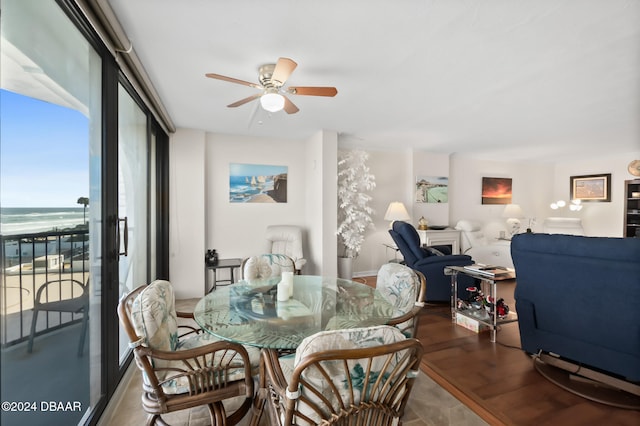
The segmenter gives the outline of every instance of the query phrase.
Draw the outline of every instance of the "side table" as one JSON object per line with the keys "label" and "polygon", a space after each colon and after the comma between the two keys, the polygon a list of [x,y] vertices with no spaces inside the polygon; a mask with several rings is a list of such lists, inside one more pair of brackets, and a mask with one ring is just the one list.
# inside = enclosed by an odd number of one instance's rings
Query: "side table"
{"label": "side table", "polygon": [[494,303],[498,301],[497,288],[497,282],[504,280],[515,279],[515,274],[512,272],[502,275],[487,275],[464,267],[456,266],[445,266],[444,273],[451,276],[451,306],[452,322],[456,324],[456,314],[461,314],[490,327],[491,334],[490,341],[496,343],[496,336],[498,325],[517,321],[517,312],[511,311],[503,318],[498,317],[497,309],[494,307],[492,311],[486,319],[481,319],[473,315],[471,310],[464,310],[458,309],[457,302],[457,288],[458,284],[457,279],[458,275],[461,274],[473,277],[477,279],[484,294],[490,295]]}
{"label": "side table", "polygon": [[[229,259],[219,259],[216,263],[211,265],[205,263],[205,295],[211,291],[215,290],[219,283],[225,283],[224,285],[231,284],[235,282],[234,275],[234,270],[241,267],[242,259],[238,258],[233,258]],[[217,271],[220,269],[229,269],[230,277],[229,279],[218,280],[217,275]],[[210,289],[209,287],[208,280],[208,270],[211,270],[213,274],[213,283]]]}

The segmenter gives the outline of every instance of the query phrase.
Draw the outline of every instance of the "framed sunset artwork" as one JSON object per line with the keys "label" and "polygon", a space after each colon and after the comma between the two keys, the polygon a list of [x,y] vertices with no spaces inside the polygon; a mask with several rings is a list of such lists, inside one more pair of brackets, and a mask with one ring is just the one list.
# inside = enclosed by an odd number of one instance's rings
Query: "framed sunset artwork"
{"label": "framed sunset artwork", "polygon": [[482,177],[482,204],[504,205],[512,203],[512,178]]}

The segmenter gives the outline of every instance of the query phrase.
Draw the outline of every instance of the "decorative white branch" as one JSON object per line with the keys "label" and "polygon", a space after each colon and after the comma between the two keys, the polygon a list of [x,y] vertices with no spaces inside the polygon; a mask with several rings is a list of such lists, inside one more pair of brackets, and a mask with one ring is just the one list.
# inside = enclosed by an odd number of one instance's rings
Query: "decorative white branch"
{"label": "decorative white branch", "polygon": [[349,257],[356,257],[360,252],[364,238],[364,233],[367,228],[373,227],[372,215],[375,211],[368,205],[372,198],[366,192],[376,188],[375,177],[370,171],[366,163],[370,154],[364,151],[357,150],[353,151],[340,151],[338,162],[338,221],[339,225],[337,231],[345,251],[344,256]]}

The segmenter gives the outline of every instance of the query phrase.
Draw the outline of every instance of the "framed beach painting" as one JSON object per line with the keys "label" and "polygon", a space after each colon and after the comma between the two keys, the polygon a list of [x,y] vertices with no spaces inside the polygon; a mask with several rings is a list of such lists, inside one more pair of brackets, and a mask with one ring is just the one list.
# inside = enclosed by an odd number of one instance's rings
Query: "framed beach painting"
{"label": "framed beach painting", "polygon": [[611,174],[601,174],[597,175],[570,176],[570,200],[579,200],[585,202],[611,202]]}
{"label": "framed beach painting", "polygon": [[231,163],[229,167],[229,201],[232,203],[287,203],[287,188],[288,166],[286,166]]}
{"label": "framed beach painting", "polygon": [[482,177],[482,204],[503,204],[501,205],[511,204],[512,200],[512,179],[510,178]]}
{"label": "framed beach painting", "polygon": [[415,193],[415,203],[448,203],[448,177],[429,177],[419,176],[416,178]]}

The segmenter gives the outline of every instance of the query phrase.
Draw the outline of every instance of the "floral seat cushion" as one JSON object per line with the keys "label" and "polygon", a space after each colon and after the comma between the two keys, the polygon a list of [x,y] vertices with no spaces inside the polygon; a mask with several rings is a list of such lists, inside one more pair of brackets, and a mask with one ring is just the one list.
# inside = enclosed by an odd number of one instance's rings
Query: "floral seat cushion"
{"label": "floral seat cushion", "polygon": [[[132,303],[132,321],[137,334],[142,338],[139,344],[158,350],[170,352],[194,348],[212,343],[220,339],[208,334],[198,334],[179,340],[178,335],[178,329],[174,293],[170,282],[163,280],[156,280],[144,289]],[[180,376],[178,372],[183,368],[183,361],[170,361],[158,359],[152,359],[153,366],[157,369],[162,368],[157,373],[158,380],[162,383],[163,391],[168,394],[176,394],[189,392],[188,377]],[[247,347],[253,373],[258,371],[260,354],[259,349],[252,347]],[[238,368],[229,371],[228,376],[230,380],[241,379],[244,373],[240,357],[236,353],[234,362],[238,361]],[[215,356],[207,357],[207,364],[216,365],[223,361],[223,354],[217,351]],[[149,385],[148,377],[143,375],[143,380]],[[177,374],[177,378],[172,380],[172,376]]]}
{"label": "floral seat cushion", "polygon": [[133,302],[132,309],[132,320],[137,334],[142,337],[142,344],[157,350],[170,351],[176,350],[178,343],[178,331],[177,318],[175,310],[175,300],[172,286],[169,281],[161,280],[156,280],[144,289]]}
{"label": "floral seat cushion", "polygon": [[[284,375],[289,383],[294,370],[304,359],[306,355],[329,350],[361,348],[379,346],[407,339],[397,328],[389,326],[377,326],[373,327],[344,330],[323,331],[304,339],[297,350],[293,362],[290,357],[280,357],[280,364]],[[350,379],[344,375],[344,360],[327,361],[323,362],[323,366],[329,373],[332,382],[339,384],[340,398],[344,401],[358,404],[362,398],[370,398],[369,389],[372,382],[366,390],[362,380],[365,371],[369,368],[374,372],[380,371],[386,361],[385,357],[375,358],[369,367],[369,359],[346,360],[350,374]],[[340,403],[324,375],[316,367],[310,367],[305,369],[301,376],[301,381],[303,380],[329,400],[336,411],[340,411]],[[318,424],[328,413],[321,416],[308,406],[302,399],[297,399],[298,410]],[[318,401],[319,397],[302,385],[299,392],[312,401]],[[351,379],[356,389],[352,400],[347,383]],[[391,364],[399,362],[403,354],[396,353]],[[300,417],[295,424],[308,424]]]}
{"label": "floral seat cushion", "polygon": [[[410,267],[396,263],[387,263],[380,268],[377,275],[376,288],[381,294],[394,308],[393,317],[399,317],[411,311],[416,304],[421,284],[418,275]],[[412,320],[396,325],[401,330],[413,330],[413,318]]]}

